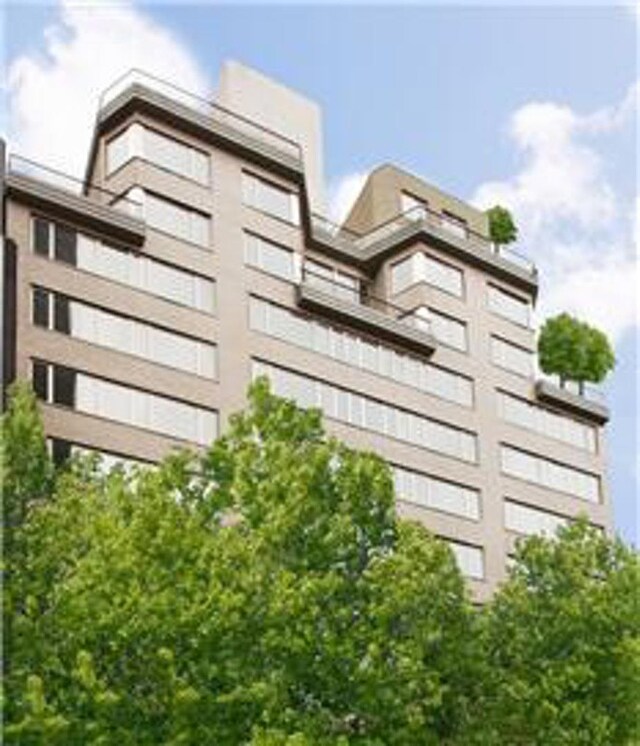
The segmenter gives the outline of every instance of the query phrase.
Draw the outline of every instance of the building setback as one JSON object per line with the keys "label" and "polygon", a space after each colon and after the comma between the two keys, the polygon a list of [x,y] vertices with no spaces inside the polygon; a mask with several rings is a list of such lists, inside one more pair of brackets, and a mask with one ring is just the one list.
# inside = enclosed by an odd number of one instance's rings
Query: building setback
{"label": "building setback", "polygon": [[[302,98],[280,87],[270,124],[283,132],[288,100],[295,101],[295,122],[306,129],[298,141],[217,103],[205,101],[148,76],[132,72],[101,99],[85,180],[81,185],[13,155],[3,167],[3,383],[18,377],[30,379],[41,401],[45,427],[56,460],[78,449],[93,449],[113,458],[155,463],[174,447],[205,446],[224,429],[230,415],[245,405],[247,387],[254,376],[268,374],[276,393],[324,410],[328,430],[353,446],[379,452],[393,467],[400,514],[422,522],[450,542],[477,599],[486,598],[504,575],[518,535],[551,530],[583,512],[594,525],[610,531],[611,513],[605,479],[604,428],[609,413],[603,403],[536,377],[531,311],[539,289],[535,266],[517,253],[490,244],[486,214],[390,164],[372,171],[344,224],[337,226],[317,212],[323,200],[317,178],[311,190],[305,165],[322,174],[321,153],[309,151],[319,139],[318,119]],[[230,99],[253,101],[276,85],[256,75],[225,79],[223,88]],[[233,96],[233,82],[250,87]]]}

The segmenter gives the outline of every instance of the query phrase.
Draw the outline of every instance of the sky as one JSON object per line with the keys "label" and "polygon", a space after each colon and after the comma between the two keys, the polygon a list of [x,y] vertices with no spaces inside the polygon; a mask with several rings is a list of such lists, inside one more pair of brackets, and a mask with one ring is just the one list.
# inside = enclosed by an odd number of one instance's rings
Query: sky
{"label": "sky", "polygon": [[323,110],[325,176],[331,215],[339,219],[348,209],[369,170],[383,162],[394,162],[482,208],[498,202],[512,209],[521,233],[517,249],[536,261],[541,278],[536,320],[567,310],[604,329],[616,346],[617,368],[604,387],[613,416],[608,430],[607,457],[616,528],[625,540],[640,546],[640,476],[639,409],[640,273],[637,250],[640,227],[640,199],[637,188],[638,36],[640,14],[635,6],[592,5],[440,4],[232,4],[62,0],[50,3],[8,2],[0,12],[4,98],[0,127],[13,151],[71,173],[82,174],[99,93],[129,68],[141,68],[207,97],[214,91],[220,64],[228,58],[244,62],[318,102]]}

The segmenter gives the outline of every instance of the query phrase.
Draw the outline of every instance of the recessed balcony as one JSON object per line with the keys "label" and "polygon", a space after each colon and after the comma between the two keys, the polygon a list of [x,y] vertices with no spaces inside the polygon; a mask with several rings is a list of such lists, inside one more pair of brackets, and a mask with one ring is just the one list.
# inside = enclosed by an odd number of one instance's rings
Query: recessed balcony
{"label": "recessed balcony", "polygon": [[436,343],[428,327],[428,321],[422,318],[417,320],[407,315],[406,310],[395,306],[366,292],[354,290],[353,286],[348,286],[312,272],[305,268],[302,273],[302,279],[297,289],[297,302],[300,307],[332,318],[345,325],[365,331],[403,347],[411,349],[423,355],[430,356],[435,351]]}

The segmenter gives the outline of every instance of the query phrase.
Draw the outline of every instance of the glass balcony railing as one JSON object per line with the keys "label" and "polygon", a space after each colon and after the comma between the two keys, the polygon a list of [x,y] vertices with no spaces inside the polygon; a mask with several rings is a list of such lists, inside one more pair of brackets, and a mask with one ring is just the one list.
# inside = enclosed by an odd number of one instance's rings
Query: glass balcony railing
{"label": "glass balcony railing", "polygon": [[360,234],[335,223],[324,217],[316,214],[311,214],[311,224],[314,231],[321,236],[325,235],[336,241],[350,242],[354,248],[361,251],[397,234],[403,229],[415,224],[420,224],[433,229],[448,231],[453,237],[465,241],[469,246],[502,258],[534,276],[537,272],[534,263],[526,257],[507,247],[494,244],[486,236],[469,228],[460,222],[430,209],[424,204],[412,208],[377,226],[368,232]]}
{"label": "glass balcony railing", "polygon": [[93,202],[115,209],[121,209],[126,205],[126,211],[129,215],[138,219],[143,219],[142,204],[130,198],[68,174],[45,166],[37,162],[12,153],[8,161],[8,173],[13,175],[24,176],[47,184],[56,188],[77,196],[90,198]]}
{"label": "glass balcony railing", "polygon": [[137,69],[132,69],[112,83],[101,95],[99,101],[99,109],[103,110],[110,103],[131,87],[137,85],[151,90],[200,114],[225,127],[235,130],[300,162],[302,155],[299,143],[238,113],[232,111],[160,78]]}

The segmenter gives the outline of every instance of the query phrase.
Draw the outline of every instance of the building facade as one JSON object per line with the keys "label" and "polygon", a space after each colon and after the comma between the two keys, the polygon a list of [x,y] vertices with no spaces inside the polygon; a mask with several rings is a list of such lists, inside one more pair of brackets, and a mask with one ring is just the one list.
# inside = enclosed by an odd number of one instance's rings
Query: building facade
{"label": "building facade", "polygon": [[81,185],[16,156],[9,156],[3,186],[3,373],[5,383],[16,377],[31,379],[42,404],[46,432],[57,460],[80,448],[101,451],[107,458],[155,463],[175,447],[204,447],[224,429],[230,415],[245,406],[247,386],[259,374],[269,375],[276,393],[324,410],[328,430],[354,446],[379,452],[393,467],[400,514],[422,522],[450,542],[477,598],[486,598],[505,576],[507,561],[518,535],[551,530],[584,512],[594,525],[610,530],[611,514],[605,478],[604,427],[609,415],[604,404],[536,376],[532,314],[539,280],[532,262],[489,241],[486,215],[398,168],[386,164],[371,173],[344,224],[337,226],[317,212],[310,198],[302,150],[296,141],[238,113],[136,72],[126,77],[101,100],[86,175]]}

